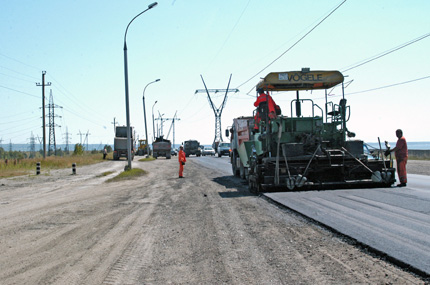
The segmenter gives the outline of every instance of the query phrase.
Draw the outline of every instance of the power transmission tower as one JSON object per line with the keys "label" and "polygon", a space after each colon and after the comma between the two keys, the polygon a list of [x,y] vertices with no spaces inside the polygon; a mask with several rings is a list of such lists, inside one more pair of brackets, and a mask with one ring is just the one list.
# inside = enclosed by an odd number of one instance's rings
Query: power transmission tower
{"label": "power transmission tower", "polygon": [[55,128],[56,126],[60,127],[61,126],[55,124],[54,120],[55,116],[61,118],[61,116],[55,115],[54,112],[55,108],[61,108],[63,107],[54,104],[53,99],[52,88],[50,91],[50,102],[48,106],[49,112],[49,145],[48,156],[52,155],[52,153],[57,154],[55,134]]}
{"label": "power transmission tower", "polygon": [[86,141],[86,143],[87,149],[86,147],[87,151],[89,151],[88,142],[88,136],[92,134],[89,133],[89,129],[85,135],[85,138],[84,143],[84,145]]}
{"label": "power transmission tower", "polygon": [[71,133],[68,132],[68,127],[66,127],[65,139],[66,141],[65,153],[68,154],[69,154],[69,145],[71,137],[70,138]]}
{"label": "power transmission tower", "polygon": [[[213,147],[215,147],[217,141],[218,142],[223,141],[222,137],[221,124],[221,118],[222,112],[226,104],[227,100],[227,94],[230,92],[239,92],[239,90],[237,89],[229,89],[229,87],[232,75],[230,75],[230,78],[227,87],[227,89],[207,89],[206,85],[203,79],[202,75],[201,74],[201,78],[203,82],[205,89],[200,89],[195,91],[195,94],[203,92],[207,93],[209,103],[213,110],[215,115],[215,135],[213,143]],[[217,93],[220,92],[225,92],[224,98],[222,103],[219,108],[216,108],[211,98],[209,93]]]}
{"label": "power transmission tower", "polygon": [[33,132],[31,132],[30,143],[30,156],[28,157],[33,158],[35,157],[35,138],[33,134]]}
{"label": "power transmission tower", "polygon": [[174,117],[172,118],[167,118],[164,120],[172,120],[172,123],[168,132],[166,139],[168,139],[168,138],[170,134],[170,132],[173,126],[173,143],[172,147],[174,148],[175,144],[175,122],[176,120],[180,120],[180,118],[177,118],[177,112],[176,110]]}
{"label": "power transmission tower", "polygon": [[[165,120],[167,120],[162,117],[165,114],[161,114],[159,111],[159,117],[154,119],[157,120],[157,137],[162,137],[163,135],[163,126]],[[160,123],[160,128],[158,128],[158,120],[162,121]]]}
{"label": "power transmission tower", "polygon": [[80,145],[82,145],[82,135],[83,135],[79,129],[79,133],[77,135],[81,136],[80,137]]}
{"label": "power transmission tower", "polygon": [[46,158],[46,129],[45,116],[46,118],[45,111],[45,86],[51,86],[51,82],[49,82],[45,83],[45,79],[46,71],[42,71],[42,84],[38,83],[36,83],[36,86],[41,86],[42,88],[42,118],[43,122],[42,126],[43,130],[43,158]]}
{"label": "power transmission tower", "polygon": [[42,139],[38,136],[40,135],[37,135],[37,139],[39,143],[39,151],[43,150],[42,149]]}

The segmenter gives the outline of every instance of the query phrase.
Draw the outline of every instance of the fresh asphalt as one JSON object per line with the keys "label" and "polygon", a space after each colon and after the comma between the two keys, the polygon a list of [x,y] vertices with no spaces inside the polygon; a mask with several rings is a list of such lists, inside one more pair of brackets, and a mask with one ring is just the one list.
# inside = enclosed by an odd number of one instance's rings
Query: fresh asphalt
{"label": "fresh asphalt", "polygon": [[[383,254],[394,261],[410,267],[416,271],[430,276],[430,176],[408,174],[408,183],[406,187],[336,190],[293,192],[264,193],[264,196],[280,204],[312,219]],[[220,172],[231,175],[231,165],[227,158],[203,157],[194,161],[204,166],[213,168]]]}
{"label": "fresh asphalt", "polygon": [[319,191],[267,193],[263,194],[274,201],[283,205],[360,242],[375,250],[386,254],[389,258],[411,266],[415,269],[429,275],[430,269],[430,176],[416,175],[408,175],[408,187],[397,188],[399,187],[370,189]]}

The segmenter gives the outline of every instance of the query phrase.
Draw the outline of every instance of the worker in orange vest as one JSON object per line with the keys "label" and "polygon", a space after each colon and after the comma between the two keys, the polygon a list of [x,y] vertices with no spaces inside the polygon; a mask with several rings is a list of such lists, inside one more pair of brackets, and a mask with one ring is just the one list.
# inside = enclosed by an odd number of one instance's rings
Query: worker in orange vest
{"label": "worker in orange vest", "polygon": [[394,151],[395,153],[396,160],[397,164],[397,171],[400,182],[401,183],[396,186],[399,187],[403,187],[407,185],[407,177],[406,166],[408,158],[408,152],[407,143],[405,138],[401,129],[397,129],[399,130],[396,130],[396,135],[398,139],[397,144],[396,142],[396,147],[390,150],[387,150],[386,154],[390,154],[389,153]]}
{"label": "worker in orange vest", "polygon": [[184,167],[186,160],[186,156],[184,151],[183,150],[183,146],[180,146],[180,149],[178,153],[179,169],[179,178],[183,178],[183,173]]}
{"label": "worker in orange vest", "polygon": [[254,103],[254,106],[258,108],[255,116],[254,119],[255,122],[254,129],[258,129],[258,125],[261,120],[261,116],[260,112],[264,112],[268,111],[268,115],[269,119],[273,119],[277,117],[277,115],[281,113],[280,107],[275,103],[273,99],[268,93],[266,94],[263,89],[259,89],[258,91],[259,95],[257,99]]}

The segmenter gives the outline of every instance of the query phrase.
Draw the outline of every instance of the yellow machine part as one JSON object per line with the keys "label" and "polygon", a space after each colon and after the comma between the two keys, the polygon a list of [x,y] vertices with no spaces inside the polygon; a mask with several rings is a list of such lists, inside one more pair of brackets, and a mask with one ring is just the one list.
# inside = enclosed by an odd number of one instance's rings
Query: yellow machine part
{"label": "yellow machine part", "polygon": [[275,72],[270,73],[262,80],[257,84],[256,89],[262,89],[268,91],[286,91],[303,90],[326,89],[330,88],[344,81],[344,77],[340,71],[312,71],[305,69],[301,71]]}

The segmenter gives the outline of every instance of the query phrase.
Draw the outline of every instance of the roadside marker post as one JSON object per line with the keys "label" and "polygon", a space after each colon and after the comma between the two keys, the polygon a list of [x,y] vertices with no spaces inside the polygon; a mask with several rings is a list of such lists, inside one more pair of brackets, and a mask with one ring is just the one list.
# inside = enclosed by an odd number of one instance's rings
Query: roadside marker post
{"label": "roadside marker post", "polygon": [[36,175],[39,175],[40,173],[40,167],[41,163],[39,162],[37,162],[36,165]]}
{"label": "roadside marker post", "polygon": [[76,163],[73,163],[72,166],[72,174],[75,175],[76,175]]}

